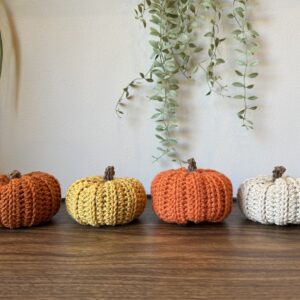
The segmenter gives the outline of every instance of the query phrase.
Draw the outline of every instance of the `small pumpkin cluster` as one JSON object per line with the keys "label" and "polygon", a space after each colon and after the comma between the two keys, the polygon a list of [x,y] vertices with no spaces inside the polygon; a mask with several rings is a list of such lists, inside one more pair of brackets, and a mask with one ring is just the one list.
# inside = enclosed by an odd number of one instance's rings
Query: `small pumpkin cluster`
{"label": "small pumpkin cluster", "polygon": [[[219,222],[225,219],[230,213],[232,206],[232,185],[229,179],[221,173],[211,170],[197,169],[195,159],[190,159],[188,168],[183,168],[162,172],[156,176],[152,183],[152,202],[154,211],[161,220],[171,223],[184,224],[191,222],[198,223],[206,221],[211,222]],[[66,206],[69,213],[77,222],[83,225],[101,226],[102,225],[122,225],[130,222],[142,214],[146,205],[147,196],[143,185],[137,180],[133,178],[118,178],[114,179],[115,172],[113,167],[111,166],[106,169],[103,177],[89,177],[78,180],[69,188],[66,199]]]}
{"label": "small pumpkin cluster", "polygon": [[[189,159],[187,168],[174,169],[161,172],[154,179],[151,186],[153,210],[160,219],[168,223],[182,224],[208,222],[221,222],[228,217],[232,209],[233,202],[232,197],[233,191],[231,181],[224,175],[217,171],[209,169],[198,169],[194,159]],[[142,214],[146,206],[147,196],[144,188],[141,182],[134,178],[115,178],[115,170],[113,166],[108,166],[105,171],[104,176],[93,176],[80,179],[73,183],[68,190],[66,200],[66,206],[67,210],[74,220],[83,225],[99,226],[106,225],[123,225],[131,222]],[[8,228],[31,227],[47,222],[59,211],[61,199],[61,191],[59,183],[53,176],[42,172],[34,172],[22,176],[20,172],[14,171],[8,176],[4,175],[0,176],[0,226]],[[238,191],[238,202],[241,210],[248,219],[265,224],[275,224],[279,225],[294,224],[300,224],[300,180],[282,174],[286,171],[284,167],[276,167],[273,172],[273,176],[260,176],[246,180],[240,187]]]}

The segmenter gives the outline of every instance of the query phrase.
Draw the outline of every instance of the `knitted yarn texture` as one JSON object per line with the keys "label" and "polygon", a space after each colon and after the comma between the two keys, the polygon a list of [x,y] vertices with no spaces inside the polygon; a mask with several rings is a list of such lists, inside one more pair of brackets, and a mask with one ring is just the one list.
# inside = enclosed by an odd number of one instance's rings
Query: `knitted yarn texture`
{"label": "knitted yarn texture", "polygon": [[241,210],[247,218],[253,221],[265,224],[287,225],[288,224],[300,224],[300,179],[296,179],[289,176],[282,176],[285,170],[285,167],[276,167],[273,172],[273,176],[260,176],[253,178],[251,178],[242,183],[238,191],[238,202]]}
{"label": "knitted yarn texture", "polygon": [[61,192],[59,182],[52,176],[48,174],[40,172],[34,172],[23,176],[17,171],[15,171],[9,176],[4,175],[0,176],[0,226],[12,229],[22,227],[29,227],[47,222],[57,213],[60,207],[61,199]]}
{"label": "knitted yarn texture", "polygon": [[145,208],[147,199],[145,190],[142,184],[137,179],[131,178],[119,178],[113,179],[114,173],[113,167],[107,167],[104,177],[98,176],[88,177],[78,180],[69,188],[66,199],[66,206],[69,213],[77,222],[83,225],[90,225],[94,226],[107,225],[120,225],[128,223],[132,221],[141,215]]}
{"label": "knitted yarn texture", "polygon": [[158,217],[162,220],[169,223],[185,224],[189,222],[199,223],[204,221],[211,222],[221,222],[230,214],[232,207],[232,183],[225,175],[213,170],[197,169],[196,164],[194,159],[190,159],[188,169],[182,168],[174,170],[170,170],[159,173],[154,179],[151,186],[152,196],[152,202],[153,208]]}

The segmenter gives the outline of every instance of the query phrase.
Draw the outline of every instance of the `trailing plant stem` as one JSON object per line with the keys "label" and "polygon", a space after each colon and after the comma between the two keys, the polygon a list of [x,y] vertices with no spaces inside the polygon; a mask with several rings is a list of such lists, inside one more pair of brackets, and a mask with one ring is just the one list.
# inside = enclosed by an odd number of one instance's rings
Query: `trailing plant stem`
{"label": "trailing plant stem", "polygon": [[248,110],[256,110],[258,106],[253,106],[249,105],[249,101],[257,100],[257,96],[249,96],[248,93],[249,90],[253,89],[254,84],[249,84],[248,79],[257,77],[259,73],[249,73],[250,68],[258,64],[258,60],[251,60],[249,55],[254,56],[257,46],[255,40],[258,35],[256,31],[252,29],[252,25],[250,24],[248,19],[247,4],[247,0],[233,0],[233,11],[227,16],[234,20],[237,26],[237,29],[233,31],[234,38],[236,39],[241,46],[241,48],[234,49],[238,52],[242,54],[243,58],[237,60],[237,63],[243,67],[243,71],[235,70],[236,74],[242,78],[242,82],[237,81],[233,83],[233,86],[242,89],[242,93],[233,97],[236,99],[242,99],[244,106],[242,110],[238,113],[238,117],[242,120],[242,126],[248,129],[253,129],[253,122],[248,119]]}

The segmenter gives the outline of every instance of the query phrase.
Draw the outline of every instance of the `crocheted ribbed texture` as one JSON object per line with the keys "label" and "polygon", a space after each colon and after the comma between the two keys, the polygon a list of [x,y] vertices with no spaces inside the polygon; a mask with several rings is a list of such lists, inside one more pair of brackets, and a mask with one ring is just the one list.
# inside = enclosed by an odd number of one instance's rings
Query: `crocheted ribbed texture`
{"label": "crocheted ribbed texture", "polygon": [[96,176],[81,179],[77,181],[69,188],[66,199],[66,206],[69,213],[77,222],[83,225],[90,225],[94,226],[107,225],[120,225],[128,223],[132,221],[141,215],[145,208],[147,199],[144,187],[139,181],[133,178],[118,178],[111,180],[105,180],[104,177]]}
{"label": "crocheted ribbed texture", "polygon": [[211,170],[197,169],[193,171],[183,168],[175,170],[170,170],[162,172],[156,176],[152,183],[151,192],[152,190],[152,202],[153,208],[158,217],[162,220],[169,223],[185,224],[189,222],[199,223],[204,221],[213,222],[219,222],[223,220],[230,214],[232,207],[232,185],[230,180],[225,176],[217,171]]}
{"label": "crocheted ribbed texture", "polygon": [[0,176],[0,226],[10,228],[29,227],[47,222],[57,213],[60,207],[61,199],[60,185],[54,177],[48,174],[40,172],[34,172],[21,177],[20,173],[16,172],[16,176],[11,179],[7,176]]}
{"label": "crocheted ribbed texture", "polygon": [[300,224],[300,179],[297,179],[287,176],[280,177],[275,179],[270,176],[259,176],[254,178],[249,179],[242,183],[238,191],[238,202],[241,210],[245,215],[250,220],[264,224],[274,224],[279,225],[296,224]]}

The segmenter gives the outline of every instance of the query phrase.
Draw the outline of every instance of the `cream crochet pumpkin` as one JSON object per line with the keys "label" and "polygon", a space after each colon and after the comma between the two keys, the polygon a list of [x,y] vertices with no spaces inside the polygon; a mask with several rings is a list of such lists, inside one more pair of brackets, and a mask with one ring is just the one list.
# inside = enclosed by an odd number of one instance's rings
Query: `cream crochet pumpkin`
{"label": "cream crochet pumpkin", "polygon": [[274,224],[279,225],[296,224],[300,224],[300,179],[296,179],[289,176],[283,176],[286,170],[283,166],[275,167],[273,172],[273,176],[260,176],[246,180],[240,187],[238,191],[238,202],[241,210],[248,219],[264,224]]}

